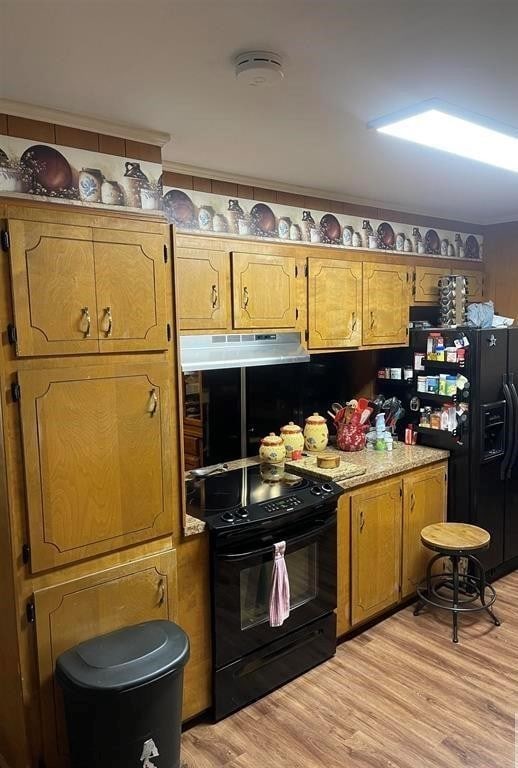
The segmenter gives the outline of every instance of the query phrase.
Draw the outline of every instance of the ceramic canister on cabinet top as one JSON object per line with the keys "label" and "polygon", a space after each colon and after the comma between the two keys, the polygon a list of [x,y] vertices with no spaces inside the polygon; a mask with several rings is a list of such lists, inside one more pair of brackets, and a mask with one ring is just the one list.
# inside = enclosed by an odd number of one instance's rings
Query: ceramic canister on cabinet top
{"label": "ceramic canister on cabinet top", "polygon": [[316,452],[323,451],[326,447],[328,443],[328,438],[329,434],[326,419],[317,413],[314,413],[305,420],[304,436],[306,449],[309,451]]}
{"label": "ceramic canister on cabinet top", "polygon": [[276,435],[272,432],[261,440],[261,446],[259,452],[259,454],[261,461],[269,463],[282,463],[286,457],[286,449],[282,437]]}
{"label": "ceramic canister on cabinet top", "polygon": [[286,457],[291,458],[293,452],[298,451],[304,451],[304,438],[301,427],[291,421],[280,429],[281,437],[284,443],[286,450]]}

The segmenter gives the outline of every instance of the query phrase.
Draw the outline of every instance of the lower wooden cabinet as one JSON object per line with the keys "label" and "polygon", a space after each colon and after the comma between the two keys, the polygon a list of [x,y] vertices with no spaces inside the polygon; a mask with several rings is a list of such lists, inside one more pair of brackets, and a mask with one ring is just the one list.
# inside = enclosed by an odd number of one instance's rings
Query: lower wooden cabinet
{"label": "lower wooden cabinet", "polygon": [[351,502],[351,621],[353,626],[379,613],[397,602],[399,598],[401,545],[401,511],[402,483],[401,478],[377,483],[352,495]]}
{"label": "lower wooden cabinet", "polygon": [[34,595],[35,617],[45,764],[57,768],[66,765],[66,733],[61,690],[54,678],[55,663],[60,654],[74,645],[101,634],[134,624],[155,619],[177,620],[178,599],[177,592],[176,550],[172,550],[159,554],[150,556],[91,575],[35,591]]}
{"label": "lower wooden cabinet", "polygon": [[434,553],[424,547],[420,539],[420,532],[425,526],[446,520],[447,496],[447,472],[446,465],[439,465],[417,471],[404,476],[403,482],[404,496],[403,521],[403,547],[401,593],[402,599],[414,593],[418,585],[424,578],[428,561]]}
{"label": "lower wooden cabinet", "polygon": [[354,490],[341,496],[338,507],[337,534],[337,636],[345,635],[350,629],[380,614],[416,592],[417,585],[424,579],[427,565],[432,553],[421,545],[420,532],[427,525],[446,520],[447,506],[447,461],[435,464]]}

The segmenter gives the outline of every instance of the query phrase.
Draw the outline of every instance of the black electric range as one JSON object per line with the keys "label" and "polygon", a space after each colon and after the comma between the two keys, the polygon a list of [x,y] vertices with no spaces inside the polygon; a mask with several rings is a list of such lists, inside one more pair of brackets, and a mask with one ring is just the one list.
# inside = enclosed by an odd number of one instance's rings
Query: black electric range
{"label": "black electric range", "polygon": [[275,465],[262,464],[227,471],[201,478],[189,478],[186,483],[187,513],[204,521],[211,532],[217,533],[250,531],[257,528],[274,527],[287,521],[294,522],[310,514],[314,514],[324,505],[334,504],[344,489],[332,482],[315,480],[285,472],[283,468]]}

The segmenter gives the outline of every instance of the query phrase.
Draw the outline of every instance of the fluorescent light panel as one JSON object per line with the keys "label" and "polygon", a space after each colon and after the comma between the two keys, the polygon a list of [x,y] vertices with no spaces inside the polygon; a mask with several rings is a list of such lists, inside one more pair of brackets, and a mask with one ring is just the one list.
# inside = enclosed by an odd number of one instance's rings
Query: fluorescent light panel
{"label": "fluorescent light panel", "polygon": [[518,138],[482,123],[486,122],[496,125],[491,121],[475,116],[475,121],[452,113],[441,106],[432,106],[429,102],[422,105],[422,111],[391,116],[371,122],[368,127],[374,127],[380,132],[426,146],[518,173]]}

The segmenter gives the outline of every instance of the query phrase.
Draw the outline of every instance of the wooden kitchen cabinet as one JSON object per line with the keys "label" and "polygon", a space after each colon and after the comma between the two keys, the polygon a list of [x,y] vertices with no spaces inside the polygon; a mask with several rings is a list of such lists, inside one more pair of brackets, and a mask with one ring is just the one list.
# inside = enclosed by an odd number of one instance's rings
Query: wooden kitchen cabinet
{"label": "wooden kitchen cabinet", "polygon": [[310,349],[359,347],[362,342],[362,263],[330,259],[324,259],[309,257],[308,262],[308,324],[309,334],[308,345]]}
{"label": "wooden kitchen cabinet", "polygon": [[484,297],[484,273],[481,271],[469,270],[465,270],[460,262],[455,268],[451,266],[440,267],[416,266],[414,275],[413,304],[437,304],[439,300],[439,281],[441,277],[454,273],[462,274],[468,278],[468,301],[481,301]]}
{"label": "wooden kitchen cabinet", "polygon": [[170,533],[173,527],[172,477],[173,463],[171,431],[176,432],[176,418],[170,393],[171,370],[168,363],[131,364],[86,366],[24,371],[19,372],[21,418],[32,572],[36,572]]}
{"label": "wooden kitchen cabinet", "polygon": [[233,315],[233,325],[235,329],[275,329],[294,328],[296,324],[296,257],[265,255],[233,251],[231,255],[232,259]]}
{"label": "wooden kitchen cabinet", "polygon": [[421,531],[425,526],[446,520],[447,500],[447,464],[442,464],[410,473],[403,478],[403,492],[404,496],[403,513],[402,581],[401,594],[402,598],[415,593],[417,586],[424,578],[428,561],[434,553],[422,545],[420,535]]}
{"label": "wooden kitchen cabinet", "polygon": [[401,265],[377,263],[363,263],[363,331],[362,336],[363,344],[371,346],[396,345],[404,345],[408,339],[409,307],[410,300],[409,281],[409,272],[407,268]]}
{"label": "wooden kitchen cabinet", "polygon": [[177,286],[178,303],[177,310],[180,331],[194,330],[221,331],[231,328],[232,322],[230,315],[230,260],[228,251],[211,249],[187,248],[177,248],[175,259],[175,275]]}
{"label": "wooden kitchen cabinet", "polygon": [[166,307],[166,268],[164,257],[167,252],[168,235],[165,226],[162,234],[156,234],[156,225],[146,234],[144,222],[142,232],[127,231],[123,228],[111,230],[87,225],[96,222],[94,216],[83,216],[84,226],[62,223],[63,216],[49,215],[49,219],[56,218],[57,222],[12,218],[8,219],[13,304],[17,339],[17,355],[21,357],[160,350],[168,348],[168,313]]}
{"label": "wooden kitchen cabinet", "polygon": [[97,323],[97,306],[92,236],[91,227],[10,219],[9,224],[11,276],[17,342],[17,352],[18,356],[77,354],[95,353],[99,351]]}
{"label": "wooden kitchen cabinet", "polygon": [[338,501],[337,516],[337,608],[336,612],[337,620],[337,638],[346,633],[351,628],[351,567],[350,563],[351,543],[351,496],[345,493]]}
{"label": "wooden kitchen cabinet", "polygon": [[480,271],[466,270],[459,268],[460,273],[466,276],[468,280],[468,302],[474,302],[483,301],[485,297],[484,282],[484,273]]}
{"label": "wooden kitchen cabinet", "polygon": [[178,606],[176,560],[175,549],[147,557],[94,574],[34,591],[34,599],[37,654],[45,764],[55,768],[67,765],[66,754],[66,732],[61,691],[54,677],[55,662],[61,653],[77,644],[102,634],[145,621],[160,619],[177,620]]}
{"label": "wooden kitchen cabinet", "polygon": [[166,274],[164,262],[164,237],[159,235],[93,228],[93,247],[97,306],[96,325],[99,335],[99,348],[101,352],[123,352],[167,349],[168,343],[167,323],[171,321],[166,308]]}
{"label": "wooden kitchen cabinet", "polygon": [[398,602],[399,596],[401,567],[402,479],[382,481],[352,494],[351,499],[351,622],[353,626],[377,614]]}

